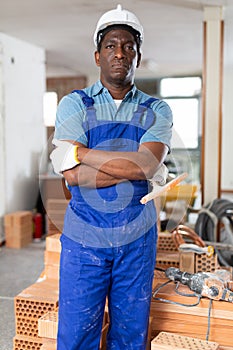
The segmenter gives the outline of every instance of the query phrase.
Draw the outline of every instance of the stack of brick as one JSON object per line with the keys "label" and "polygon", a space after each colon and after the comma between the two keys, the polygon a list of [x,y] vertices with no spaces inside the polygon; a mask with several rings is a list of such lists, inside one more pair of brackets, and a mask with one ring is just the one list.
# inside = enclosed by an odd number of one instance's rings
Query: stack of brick
{"label": "stack of brick", "polygon": [[[57,234],[46,236],[46,247],[44,257],[44,269],[36,283],[30,286],[24,290],[15,297],[15,309],[16,331],[16,335],[14,338],[14,350],[56,350],[57,325],[58,317],[59,277],[59,264],[61,247],[60,240],[60,235],[58,232]],[[106,350],[106,336],[109,324],[108,319],[108,310],[106,305],[103,323],[100,346],[100,350]]]}
{"label": "stack of brick", "polygon": [[[58,312],[49,312],[44,315],[38,320],[38,331],[39,335],[43,340],[43,344],[40,350],[56,350],[56,342],[58,326]],[[105,350],[106,348],[106,337],[109,324],[108,321],[108,312],[107,307],[105,310],[102,329],[100,343],[99,350]]]}
{"label": "stack of brick", "polygon": [[41,317],[38,321],[38,332],[39,336],[43,338],[43,344],[41,348],[41,350],[56,350],[56,346],[57,342],[56,340],[57,336],[58,324],[58,312],[55,311],[51,312],[51,311]]}
{"label": "stack of brick", "polygon": [[187,252],[180,251],[179,256],[179,266],[180,270],[185,271],[190,273],[207,272],[215,272],[215,270],[219,268],[217,253],[213,253],[213,255],[208,255],[207,253],[199,254],[196,253],[191,251]]}
{"label": "stack of brick", "polygon": [[46,248],[44,254],[44,268],[45,266],[44,273],[46,278],[49,279],[54,279],[58,281],[59,279],[59,275],[60,255],[61,249],[60,238],[60,234],[58,233],[56,234],[47,236],[46,241]]}
{"label": "stack of brick", "polygon": [[106,340],[109,324],[109,317],[107,304],[105,308],[105,309],[103,322],[101,336],[99,350],[106,350]]}
{"label": "stack of brick", "polygon": [[19,249],[26,246],[32,242],[33,234],[33,216],[31,211],[18,211],[13,213],[4,215],[4,224],[6,247]]}
{"label": "stack of brick", "polygon": [[[59,292],[58,283],[59,285],[58,273],[51,272],[49,268],[51,262],[47,260],[50,252],[60,254],[60,235],[58,234],[54,236],[48,236],[46,239],[45,262],[45,268],[37,282],[33,284],[24,290],[15,297],[15,311],[16,333],[14,340],[14,350],[22,350],[26,349],[31,350],[40,350],[45,343],[44,339],[39,336],[38,324],[38,320],[43,316],[49,312],[57,312],[58,308],[58,300]],[[59,268],[59,263],[57,268]]]}
{"label": "stack of brick", "polygon": [[220,350],[219,344],[215,342],[211,342],[191,337],[188,337],[177,334],[166,332],[160,332],[159,335],[154,338],[151,343],[151,350],[206,350]]}
{"label": "stack of brick", "polygon": [[57,350],[57,344],[55,340],[47,338],[44,338],[43,340],[43,344],[40,349],[41,350]]}
{"label": "stack of brick", "polygon": [[191,250],[187,251],[183,251],[178,249],[175,244],[172,238],[172,233],[167,232],[163,232],[158,234],[158,239],[156,261],[156,267],[163,269],[169,268],[170,266],[178,268],[182,271],[185,271],[190,273],[205,272],[214,272],[219,266],[217,257],[216,253],[212,254],[213,255],[207,253],[199,254]]}
{"label": "stack of brick", "polygon": [[172,238],[172,234],[168,232],[162,232],[158,234],[157,254],[156,255],[156,266],[160,268],[165,269],[171,266],[175,267],[179,267],[179,252],[175,245]]}
{"label": "stack of brick", "polygon": [[58,281],[46,279],[38,280],[38,281],[24,290],[15,297],[15,311],[16,331],[16,335],[14,338],[14,350],[28,349],[39,350],[43,344],[43,342],[38,333],[38,319],[42,316],[48,312],[56,311],[58,307]]}
{"label": "stack of brick", "polygon": [[57,234],[62,232],[63,225],[65,212],[69,201],[65,199],[48,199],[46,203],[47,221],[47,234],[50,235]]}

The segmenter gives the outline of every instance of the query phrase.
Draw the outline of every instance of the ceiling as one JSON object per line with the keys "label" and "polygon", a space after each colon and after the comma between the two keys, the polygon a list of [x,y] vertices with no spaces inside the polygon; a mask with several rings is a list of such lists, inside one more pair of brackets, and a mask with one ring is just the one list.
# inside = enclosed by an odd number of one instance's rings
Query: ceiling
{"label": "ceiling", "polygon": [[[116,7],[119,1],[105,0],[22,0],[18,2],[14,0],[0,0],[0,31],[11,36],[18,38],[46,49],[46,68],[48,77],[86,75],[91,79],[99,74],[94,62],[94,52],[93,35],[97,21],[104,12]],[[228,16],[233,15],[233,0],[121,0],[122,7],[133,12],[137,15],[144,27],[145,39],[142,49],[143,59],[141,66],[137,71],[137,77],[157,77],[171,75],[196,74],[201,72],[202,64],[203,6],[224,6],[227,10]]]}

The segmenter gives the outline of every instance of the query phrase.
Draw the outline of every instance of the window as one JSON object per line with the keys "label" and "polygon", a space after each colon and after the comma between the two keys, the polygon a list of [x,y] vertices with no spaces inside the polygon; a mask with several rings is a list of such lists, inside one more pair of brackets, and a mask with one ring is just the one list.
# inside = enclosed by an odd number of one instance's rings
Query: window
{"label": "window", "polygon": [[163,99],[168,103],[172,110],[173,114],[173,121],[174,125],[173,128],[173,134],[171,142],[172,148],[198,148],[198,119],[199,103],[197,98],[185,98],[187,99],[181,98],[177,99]]}
{"label": "window", "polygon": [[47,92],[44,94],[43,105],[43,110],[44,122],[45,126],[50,127],[48,126],[53,126],[55,125],[56,113],[58,101],[58,97],[56,92]]}
{"label": "window", "polygon": [[186,77],[182,78],[165,78],[161,80],[160,87],[160,93],[162,97],[181,96],[193,96],[200,95],[201,91],[201,78],[199,77]]}
{"label": "window", "polygon": [[183,78],[165,78],[161,80],[160,89],[160,95],[168,104],[171,108],[173,113],[173,121],[174,125],[173,130],[173,136],[171,142],[171,148],[184,149],[184,148],[193,149],[199,148],[198,147],[199,120],[201,85],[201,77],[185,77]]}

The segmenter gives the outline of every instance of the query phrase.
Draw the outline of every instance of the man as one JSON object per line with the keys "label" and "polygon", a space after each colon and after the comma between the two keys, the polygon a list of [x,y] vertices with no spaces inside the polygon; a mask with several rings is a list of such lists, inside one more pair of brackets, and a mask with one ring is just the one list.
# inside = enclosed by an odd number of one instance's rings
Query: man
{"label": "man", "polygon": [[56,147],[51,156],[55,172],[63,174],[72,196],[66,212],[61,240],[62,246],[60,272],[58,350],[70,349],[89,350],[98,349],[100,338],[105,304],[107,299],[110,321],[107,339],[107,349],[145,349],[146,345],[157,235],[155,206],[152,200],[144,206],[139,200],[150,190],[147,179],[151,178],[161,166],[169,150],[172,124],[172,114],[167,104],[138,90],[134,84],[135,70],[140,65],[141,55],[140,48],[143,41],[143,28],[135,15],[118,5],[117,9],[106,12],[99,20],[94,36],[96,46],[95,61],[100,70],[100,80],[93,85],[81,91],[76,90],[62,99],[58,107],[54,143]]}

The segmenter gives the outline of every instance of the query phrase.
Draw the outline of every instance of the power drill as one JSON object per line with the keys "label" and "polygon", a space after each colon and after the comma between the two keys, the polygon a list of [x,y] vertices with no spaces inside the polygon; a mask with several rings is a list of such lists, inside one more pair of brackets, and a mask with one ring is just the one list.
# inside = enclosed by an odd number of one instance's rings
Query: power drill
{"label": "power drill", "polygon": [[182,284],[186,285],[194,292],[202,296],[207,297],[214,300],[222,300],[230,302],[233,302],[233,292],[226,288],[225,284],[222,279],[220,279],[215,273],[201,272],[192,274],[187,272],[183,272],[177,268],[170,267],[165,270],[166,277],[173,281],[177,282],[181,282]]}

